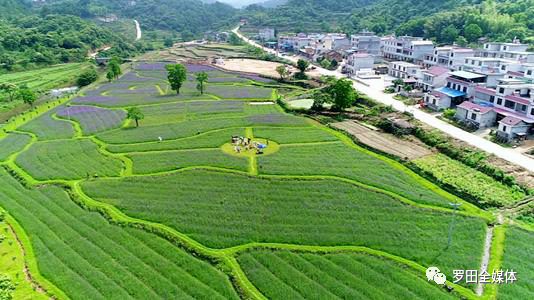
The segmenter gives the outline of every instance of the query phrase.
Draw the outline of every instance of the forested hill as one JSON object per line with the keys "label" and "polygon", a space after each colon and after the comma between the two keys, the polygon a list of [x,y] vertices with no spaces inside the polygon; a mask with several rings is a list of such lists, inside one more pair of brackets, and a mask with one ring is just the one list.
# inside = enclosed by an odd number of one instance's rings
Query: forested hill
{"label": "forested hill", "polygon": [[[471,38],[484,35],[494,40],[508,40],[516,36],[528,41],[533,36],[534,24],[534,0],[507,0],[503,1],[485,0],[351,0],[344,1],[329,0],[289,0],[287,4],[271,9],[255,7],[247,10],[250,23],[257,26],[274,26],[283,31],[337,31],[352,32],[367,28],[381,34],[396,32],[402,34],[413,34],[435,39],[439,42],[448,42],[467,35]],[[476,32],[464,32],[464,28],[474,23],[479,28],[469,27]]]}
{"label": "forested hill", "polygon": [[158,29],[171,30],[179,32],[185,32],[200,33],[210,30],[216,29],[219,25],[228,20],[238,11],[229,5],[218,2],[208,4],[198,0],[145,0],[141,1],[121,0],[59,0],[46,5],[46,9],[53,13],[77,15],[83,17],[92,17],[103,16],[109,14],[114,14],[120,17],[135,19],[139,20],[142,27],[149,29]]}
{"label": "forested hill", "polygon": [[131,43],[120,36],[89,21],[75,16],[55,15],[50,15],[42,17],[38,15],[12,16],[8,19],[0,20],[0,72],[28,69],[40,66],[68,62],[79,62],[85,59],[89,50],[98,48],[104,45],[113,45],[112,52],[123,56],[127,56],[136,52],[136,48]]}

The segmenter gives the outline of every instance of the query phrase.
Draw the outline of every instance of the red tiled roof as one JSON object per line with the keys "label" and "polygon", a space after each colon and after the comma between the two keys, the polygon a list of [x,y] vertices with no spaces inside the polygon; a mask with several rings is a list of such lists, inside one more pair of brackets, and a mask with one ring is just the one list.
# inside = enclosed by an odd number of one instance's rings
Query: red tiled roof
{"label": "red tiled roof", "polygon": [[514,126],[522,122],[522,120],[511,116],[508,116],[506,117],[500,121],[499,122],[510,126]]}
{"label": "red tiled roof", "polygon": [[480,86],[476,86],[475,89],[475,91],[478,91],[483,92],[487,94],[494,95],[496,95],[496,91],[492,89]]}
{"label": "red tiled roof", "polygon": [[527,99],[512,95],[509,95],[505,97],[505,99],[513,101],[521,104],[528,105],[530,104],[530,101],[531,100]]}
{"label": "red tiled roof", "polygon": [[472,102],[468,101],[465,101],[459,105],[458,106],[458,107],[463,108],[470,111],[474,111],[475,109],[479,110],[477,112],[484,114],[493,110],[493,107],[482,106]]}
{"label": "red tiled roof", "polygon": [[449,72],[449,69],[443,67],[437,66],[432,66],[425,72],[431,74],[435,76],[439,76],[445,73]]}
{"label": "red tiled roof", "polygon": [[508,117],[509,116],[519,119],[525,122],[530,124],[534,123],[534,119],[529,118],[524,115],[521,115],[515,112],[511,112],[500,108],[494,107],[494,111],[498,113]]}

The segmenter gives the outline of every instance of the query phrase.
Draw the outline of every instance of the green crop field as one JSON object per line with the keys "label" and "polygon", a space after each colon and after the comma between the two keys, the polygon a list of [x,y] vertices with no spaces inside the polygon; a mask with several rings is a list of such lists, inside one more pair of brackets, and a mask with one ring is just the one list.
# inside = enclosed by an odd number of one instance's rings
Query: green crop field
{"label": "green crop field", "polygon": [[523,230],[516,227],[509,227],[506,232],[506,237],[503,260],[501,269],[505,271],[510,270],[517,272],[516,277],[518,281],[500,284],[498,288],[498,299],[530,299],[534,298],[534,252],[532,248],[534,244],[534,233]]}
{"label": "green crop field", "polygon": [[64,107],[62,106],[45,113],[22,126],[20,130],[32,133],[36,135],[38,139],[42,141],[47,140],[62,139],[66,139],[74,137],[75,133],[74,126],[68,121],[55,118],[56,113]]}
{"label": "green crop field", "polygon": [[348,147],[341,142],[334,144],[327,144],[296,146],[283,146],[280,151],[270,156],[258,158],[260,172],[267,174],[276,174],[315,175],[320,174],[336,176],[352,179],[394,192],[416,202],[444,206],[448,206],[448,199],[422,186],[416,179],[402,171],[394,168],[384,161],[358,150]]}
{"label": "green crop field", "polygon": [[129,155],[133,162],[133,170],[134,174],[147,174],[174,170],[188,167],[201,166],[208,166],[247,171],[248,166],[248,162],[245,158],[237,157],[222,153],[220,149],[207,149],[203,150],[185,150],[150,153],[133,154]]}
{"label": "green crop field", "polygon": [[454,297],[436,285],[428,282],[426,278],[390,261],[364,254],[344,253],[319,255],[302,253],[294,253],[287,251],[254,251],[239,255],[238,260],[253,283],[270,299],[454,299]]}
{"label": "green crop field", "polygon": [[31,136],[24,134],[15,133],[11,133],[0,139],[0,161],[4,161],[11,155],[23,149],[23,147],[27,145],[31,140]]}
{"label": "green crop field", "polygon": [[522,191],[511,188],[480,172],[474,169],[469,168],[460,162],[454,160],[442,154],[435,154],[437,155],[428,156],[413,160],[417,166],[431,174],[439,180],[445,183],[453,186],[460,191],[471,195],[477,199],[481,204],[489,204],[493,206],[502,206],[512,204],[526,197]]}
{"label": "green crop field", "polygon": [[13,215],[21,224],[32,241],[40,272],[72,299],[164,299],[175,298],[236,299],[237,297],[226,277],[207,263],[191,256],[163,239],[136,229],[125,229],[111,225],[97,213],[90,213],[85,211],[69,199],[66,193],[59,188],[53,187],[31,191],[24,188],[4,171],[0,169],[0,191],[1,205]]}
{"label": "green crop field", "polygon": [[[469,218],[458,218],[458,229],[455,233],[455,245],[446,251],[448,226],[453,215],[428,212],[424,210],[407,206],[388,196],[331,180],[289,180],[257,179],[246,176],[203,171],[193,171],[158,177],[138,177],[119,180],[102,180],[83,183],[83,189],[92,198],[115,205],[131,216],[168,225],[212,247],[224,248],[252,242],[269,242],[317,245],[363,245],[412,259],[423,264],[433,263],[452,272],[452,266],[471,268],[479,264],[479,258],[468,253],[480,253],[485,229],[484,222]],[[179,186],[180,194],[170,192]]]}
{"label": "green crop field", "polygon": [[0,75],[0,82],[7,82],[19,85],[25,85],[31,88],[45,91],[53,88],[65,86],[69,84],[75,84],[74,79],[86,69],[90,65],[83,63],[71,63],[69,64],[64,64],[36,70],[13,73]]}
{"label": "green crop field", "polygon": [[61,140],[57,141],[41,142],[32,144],[29,149],[16,158],[16,163],[34,178],[40,180],[44,180],[63,179],[67,180],[84,178],[95,175],[102,176],[118,176],[122,168],[121,162],[116,159],[108,158],[98,152],[96,144],[89,140]]}
{"label": "green crop field", "polygon": [[[94,89],[23,123],[0,139],[0,211],[5,210],[8,224],[12,225],[25,249],[28,271],[44,290],[56,299],[375,299],[407,299],[476,298],[476,284],[452,283],[454,269],[480,270],[488,228],[498,223],[496,215],[448,193],[398,162],[357,146],[346,136],[303,116],[287,113],[273,101],[278,90],[291,89],[305,93],[305,89],[211,68],[203,65],[189,66],[188,80],[179,96],[169,89],[163,63],[133,63],[133,69],[110,83],[101,83]],[[522,256],[530,259],[530,231],[509,228],[506,234],[504,258],[492,247],[491,263],[515,268]],[[525,279],[523,284],[498,288],[498,296],[530,298],[529,281]],[[426,280],[425,269],[431,266],[439,267],[449,280],[444,288]],[[206,70],[210,76],[204,96],[197,91],[194,72]],[[233,136],[249,138],[258,149],[235,148],[231,144]],[[136,127],[135,121],[126,118],[126,110],[137,107],[144,116]],[[484,289],[483,299],[491,299],[492,289]],[[529,275],[529,264],[516,267]],[[451,209],[452,202],[462,204],[458,212]]]}

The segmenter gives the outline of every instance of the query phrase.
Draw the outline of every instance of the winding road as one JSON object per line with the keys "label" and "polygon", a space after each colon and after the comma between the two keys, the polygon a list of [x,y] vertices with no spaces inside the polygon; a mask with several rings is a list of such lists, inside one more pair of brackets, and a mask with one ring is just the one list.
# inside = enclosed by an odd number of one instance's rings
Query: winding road
{"label": "winding road", "polygon": [[136,20],[134,20],[136,28],[136,41],[140,40],[142,37],[142,33],[139,22]]}
{"label": "winding road", "polygon": [[[413,114],[414,118],[446,133],[457,139],[461,140],[471,145],[487,152],[495,155],[507,161],[520,166],[534,173],[534,160],[510,149],[501,146],[490,141],[465,131],[441,120],[430,114],[420,110],[412,106],[407,106],[404,103],[393,98],[393,95],[384,93],[382,90],[367,86],[357,81],[352,80],[355,88],[361,92],[378,101],[387,105],[391,105],[395,109],[402,112],[407,111]],[[278,52],[272,49],[264,47],[242,35],[239,31],[239,27],[231,30],[247,43],[260,48],[267,52],[296,63],[299,58],[283,56]],[[331,76],[338,78],[347,77],[338,71],[330,71],[323,68],[317,67],[317,71],[322,75]]]}

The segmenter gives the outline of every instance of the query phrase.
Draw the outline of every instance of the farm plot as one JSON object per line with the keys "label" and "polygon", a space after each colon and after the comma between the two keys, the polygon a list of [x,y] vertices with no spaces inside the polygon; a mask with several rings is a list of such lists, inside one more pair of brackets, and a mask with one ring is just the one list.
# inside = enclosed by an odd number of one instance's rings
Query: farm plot
{"label": "farm plot", "polygon": [[67,106],[62,105],[52,110],[47,112],[19,128],[22,131],[30,132],[35,134],[40,141],[59,139],[65,139],[74,137],[75,132],[73,124],[68,121],[56,119],[55,120],[52,116]]}
{"label": "farm plot", "polygon": [[322,254],[294,253],[286,251],[251,251],[239,255],[238,260],[247,276],[258,289],[269,299],[433,299],[457,299],[443,289],[403,266],[397,263],[366,254],[350,253]]}
{"label": "farm plot", "polygon": [[117,159],[106,157],[97,150],[97,145],[89,140],[62,140],[58,141],[40,142],[32,144],[28,150],[20,154],[16,159],[16,164],[37,180],[49,180],[58,179],[69,180],[80,179],[95,175],[102,176],[118,176],[122,168],[122,163]]}
{"label": "farm plot", "polygon": [[179,122],[185,120],[186,106],[186,102],[177,102],[173,103],[169,103],[153,105],[138,107],[144,115],[144,119],[142,121],[143,126],[150,125],[158,125],[162,124]]}
{"label": "farm plot", "polygon": [[91,106],[71,106],[57,112],[57,116],[65,119],[69,118],[77,121],[80,125],[84,134],[89,135],[108,130],[120,127],[126,116],[126,112],[122,110],[112,110]]}
{"label": "farm plot", "polygon": [[273,90],[268,88],[258,87],[254,86],[234,85],[231,86],[227,85],[207,85],[206,93],[211,94],[224,99],[273,99]]}
{"label": "farm plot", "polygon": [[370,191],[348,184],[331,180],[285,180],[263,179],[239,175],[196,170],[161,176],[129,177],[121,179],[106,179],[84,182],[81,187],[90,197],[116,206],[130,216],[168,225],[210,247],[223,248],[251,242],[271,242],[312,245],[359,245],[385,251],[418,262],[423,265],[436,265],[452,275],[452,268],[477,269],[480,263],[486,226],[482,220],[457,215],[452,247],[446,250],[448,229],[454,215],[408,206],[384,194]]}
{"label": "farm plot", "polygon": [[149,142],[157,141],[159,136],[166,140],[168,140],[189,137],[213,130],[234,127],[243,127],[248,126],[243,118],[222,118],[220,119],[202,119],[162,125],[147,126],[136,128],[131,128],[115,130],[102,133],[97,135],[97,138],[107,143],[114,144],[123,144]]}
{"label": "farm plot", "polygon": [[513,283],[498,284],[498,294],[497,299],[530,299],[534,298],[534,252],[532,246],[534,243],[534,233],[522,230],[516,227],[509,227],[506,232],[506,236],[503,259],[502,266],[503,271],[513,269],[517,274],[515,275],[518,280]]}
{"label": "farm plot", "polygon": [[154,235],[133,228],[113,226],[99,214],[85,211],[68,198],[64,191],[55,187],[47,187],[31,190],[26,189],[0,168],[0,205],[11,213],[22,226],[27,234],[38,262],[39,272],[72,299],[169,299],[173,298],[222,299],[238,299],[227,277],[207,263],[191,256],[167,241]]}
{"label": "farm plot", "polygon": [[264,114],[280,114],[281,112],[274,103],[270,103],[266,102],[265,103],[253,102],[248,102],[245,106],[245,112],[247,115]]}
{"label": "farm plot", "polygon": [[21,150],[28,144],[31,142],[31,136],[26,134],[12,133],[8,133],[4,138],[0,138],[0,161],[4,161],[11,155]]}
{"label": "farm plot", "polygon": [[78,74],[81,74],[90,64],[76,63],[72,63],[70,64],[65,64],[34,70],[0,75],[0,82],[9,82],[18,85],[25,85],[32,89],[47,90],[58,87],[64,86],[74,81],[73,78],[76,78]]}
{"label": "farm plot", "polygon": [[467,166],[442,154],[435,154],[437,155],[428,156],[414,160],[415,165],[427,172],[442,182],[453,187],[459,191],[473,196],[483,206],[503,206],[513,204],[527,196],[519,190],[506,186],[483,173]]}
{"label": "farm plot", "polygon": [[248,161],[246,158],[228,155],[216,148],[217,149],[190,150],[168,151],[132,154],[128,155],[133,160],[133,170],[134,174],[147,174],[159,172],[175,170],[188,167],[204,167],[202,166],[216,167],[246,171],[248,166]]}
{"label": "farm plot", "polygon": [[140,152],[152,151],[173,150],[195,149],[204,148],[214,148],[219,147],[226,143],[230,142],[230,137],[235,136],[245,136],[245,128],[231,128],[229,129],[225,129],[213,131],[191,137],[181,139],[159,142],[154,142],[133,144],[113,145],[109,145],[106,149],[111,152],[117,153]]}
{"label": "farm plot", "polygon": [[449,207],[449,199],[429,189],[421,183],[422,179],[417,179],[396,168],[382,160],[340,143],[337,144],[286,146],[281,147],[280,151],[272,155],[258,158],[260,173],[269,174],[294,175],[330,175],[344,177],[394,192],[416,202],[440,206]]}
{"label": "farm plot", "polygon": [[319,142],[332,141],[339,141],[339,139],[334,135],[324,130],[312,127],[308,128],[263,128],[254,128],[254,136],[257,137],[272,140],[280,144],[303,143]]}

